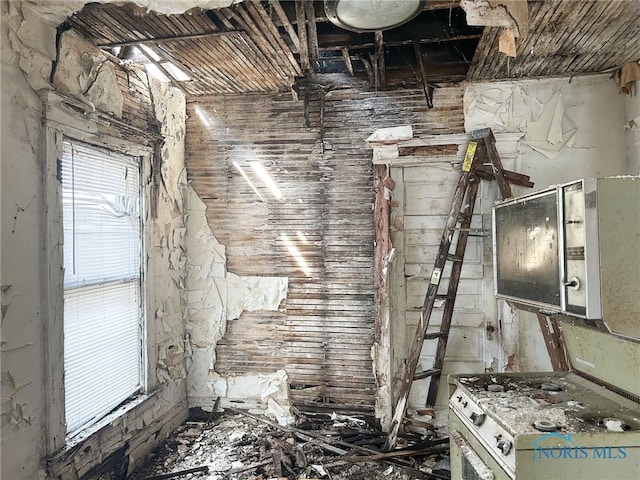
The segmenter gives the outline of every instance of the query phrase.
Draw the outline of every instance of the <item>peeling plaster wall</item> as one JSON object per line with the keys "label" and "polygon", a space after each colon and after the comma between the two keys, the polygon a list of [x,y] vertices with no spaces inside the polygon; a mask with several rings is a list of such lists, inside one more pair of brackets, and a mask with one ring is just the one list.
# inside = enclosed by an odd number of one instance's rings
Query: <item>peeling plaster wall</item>
{"label": "peeling plaster wall", "polygon": [[[615,84],[607,75],[567,78],[469,84],[465,91],[465,131],[491,126],[494,132],[519,132],[525,135],[518,141],[518,152],[514,160],[505,162],[505,167],[530,176],[535,185],[534,190],[580,178],[637,173],[638,164],[634,162],[629,137],[624,128],[632,102],[619,93]],[[512,309],[502,301],[498,301],[498,313],[502,334],[502,363],[505,370],[552,370],[537,319],[533,314]],[[526,193],[529,189],[518,187],[513,190],[516,196]],[[484,295],[494,296],[488,282]]]}
{"label": "peeling plaster wall", "polygon": [[[182,293],[186,277],[186,263],[181,189],[184,176],[184,136],[185,100],[181,93],[157,82],[151,86],[157,120],[164,140],[155,163],[162,168],[158,188],[146,187],[157,198],[157,209],[147,209],[147,297],[151,396],[120,416],[109,418],[89,436],[58,452],[47,452],[46,404],[60,410],[60,405],[52,403],[45,383],[46,359],[44,280],[48,275],[47,258],[44,253],[48,236],[43,184],[46,169],[41,93],[54,88],[49,81],[55,50],[55,27],[25,2],[2,2],[1,33],[2,194],[2,341],[2,478],[45,479],[45,460],[51,453],[49,469],[52,478],[71,479],[94,472],[96,466],[110,458],[127,471],[142,459],[178,425],[184,421],[187,413],[185,353]],[[86,112],[103,111],[117,121],[122,114],[124,100],[129,93],[116,84],[115,67],[99,51],[68,31],[64,36],[54,84],[57,92],[73,97],[86,105]],[[89,124],[92,116],[85,118],[78,114],[74,121]],[[46,8],[55,9],[59,4],[46,1]]]}
{"label": "peeling plaster wall", "polygon": [[[143,8],[163,14],[178,14],[183,13],[193,8],[213,9],[227,7],[235,3],[239,3],[244,0],[136,0],[130,0],[130,2]],[[67,0],[53,1],[41,0],[39,1],[27,0],[19,3],[27,4],[34,9],[38,11],[40,15],[53,24],[58,24],[64,21],[68,17],[81,9],[87,3],[91,3],[84,0]],[[94,3],[123,3],[122,0],[98,0]]]}
{"label": "peeling plaster wall", "polygon": [[215,347],[226,331],[227,322],[239,318],[243,311],[277,310],[287,294],[288,281],[286,277],[259,277],[239,276],[226,270],[226,255],[224,246],[219,243],[208,224],[206,216],[206,206],[193,189],[186,186],[186,246],[188,254],[185,299],[187,322],[186,326],[190,341],[191,357],[189,366],[188,387],[189,405],[211,409],[218,398],[224,400],[247,401],[249,406],[259,408],[284,423],[294,420],[289,412],[289,398],[286,372],[281,370],[271,375],[253,375],[222,377],[215,370],[216,355]]}
{"label": "peeling plaster wall", "polygon": [[18,67],[19,57],[11,48],[9,37],[10,23],[14,37],[20,24],[6,15],[9,5],[3,2],[0,24],[2,62],[1,67],[1,179],[1,248],[2,311],[1,341],[2,397],[2,454],[1,477],[38,479],[40,466],[39,462],[44,450],[44,343],[41,300],[42,294],[40,280],[45,272],[40,240],[43,235],[41,213],[43,194],[41,182],[42,135],[40,103],[38,95],[25,83],[23,74]]}

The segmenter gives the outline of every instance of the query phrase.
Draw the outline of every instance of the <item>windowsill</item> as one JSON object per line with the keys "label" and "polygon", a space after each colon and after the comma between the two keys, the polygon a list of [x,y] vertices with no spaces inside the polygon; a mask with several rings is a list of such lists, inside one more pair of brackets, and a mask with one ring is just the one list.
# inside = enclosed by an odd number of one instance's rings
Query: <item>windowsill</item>
{"label": "windowsill", "polygon": [[51,458],[57,457],[77,447],[83,442],[91,438],[91,437],[121,418],[155,396],[155,392],[139,394],[132,398],[126,403],[117,408],[95,423],[90,426],[79,431],[70,436],[67,436],[65,440],[65,446],[57,452],[52,455]]}

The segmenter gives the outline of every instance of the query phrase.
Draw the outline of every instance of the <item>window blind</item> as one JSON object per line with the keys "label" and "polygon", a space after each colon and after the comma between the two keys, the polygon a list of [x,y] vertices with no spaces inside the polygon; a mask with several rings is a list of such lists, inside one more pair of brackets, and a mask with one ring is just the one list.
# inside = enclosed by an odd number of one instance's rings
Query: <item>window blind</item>
{"label": "window blind", "polygon": [[60,168],[62,188],[64,245],[64,358],[65,410],[68,435],[100,419],[141,388],[142,374],[142,338],[141,265],[142,250],[141,231],[141,199],[140,162],[138,158],[120,154],[79,142],[66,139],[63,144],[63,152]]}

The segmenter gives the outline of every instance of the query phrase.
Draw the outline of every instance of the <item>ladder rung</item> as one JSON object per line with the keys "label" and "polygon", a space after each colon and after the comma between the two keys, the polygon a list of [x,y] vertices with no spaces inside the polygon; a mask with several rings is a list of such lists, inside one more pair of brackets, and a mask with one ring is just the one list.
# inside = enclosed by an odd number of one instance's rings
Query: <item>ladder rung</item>
{"label": "ladder rung", "polygon": [[432,332],[424,334],[424,338],[426,340],[436,339],[438,338],[447,336],[449,334],[446,332]]}
{"label": "ladder rung", "polygon": [[457,256],[453,254],[448,254],[447,256],[447,260],[450,261],[459,262],[463,261],[463,257],[461,256]]}
{"label": "ladder rung", "polygon": [[455,295],[441,294],[437,294],[436,297],[436,299],[446,300],[449,299],[455,299]]}
{"label": "ladder rung", "polygon": [[414,378],[414,380],[424,379],[425,378],[440,374],[441,370],[442,369],[431,369],[421,372],[415,373]]}

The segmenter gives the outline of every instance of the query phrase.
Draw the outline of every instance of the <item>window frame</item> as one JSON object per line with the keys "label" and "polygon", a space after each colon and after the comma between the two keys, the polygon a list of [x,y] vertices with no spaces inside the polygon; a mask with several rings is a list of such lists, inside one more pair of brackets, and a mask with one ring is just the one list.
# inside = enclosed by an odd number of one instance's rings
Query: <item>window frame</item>
{"label": "window frame", "polygon": [[140,157],[141,225],[141,283],[142,325],[141,332],[142,342],[141,395],[132,397],[127,403],[117,409],[119,414],[124,414],[141,403],[157,386],[157,381],[153,372],[156,361],[154,313],[154,293],[153,282],[147,281],[154,278],[152,262],[148,262],[148,245],[153,233],[154,224],[149,215],[150,202],[152,191],[151,168],[154,151],[152,147],[133,143],[105,132],[104,126],[94,121],[69,112],[61,97],[51,94],[45,113],[44,132],[44,203],[42,212],[46,233],[41,240],[45,255],[43,298],[45,326],[45,347],[44,364],[46,412],[46,451],[49,456],[74,443],[78,438],[85,438],[93,432],[99,430],[109,414],[93,424],[67,435],[65,413],[63,316],[64,296],[62,190],[60,179],[59,163],[65,138],[131,156]]}
{"label": "window frame", "polygon": [[[144,240],[142,164],[142,157],[136,155],[124,154],[111,149],[80,141],[63,135],[63,155],[60,160],[59,171],[71,173],[71,177],[61,177],[61,191],[65,191],[65,183],[67,187],[67,195],[71,194],[73,198],[72,203],[81,202],[81,197],[76,197],[73,189],[69,190],[74,174],[83,175],[83,170],[87,176],[86,180],[92,183],[91,192],[100,193],[100,177],[96,176],[95,171],[104,160],[108,165],[129,168],[136,172],[136,181],[130,185],[135,188],[138,230],[134,235],[129,237],[136,247],[132,252],[131,258],[137,258],[137,268],[128,272],[126,276],[97,278],[93,277],[87,284],[78,283],[78,277],[71,281],[69,276],[74,274],[65,269],[64,275],[66,283],[63,289],[65,302],[70,301],[70,298],[81,298],[85,301],[95,301],[96,295],[101,295],[116,288],[123,287],[129,291],[130,284],[137,288],[135,296],[137,304],[135,311],[131,311],[132,316],[127,320],[125,328],[132,329],[135,320],[136,341],[135,346],[136,377],[134,390],[127,394],[123,392],[119,399],[114,398],[108,403],[90,405],[94,416],[87,420],[77,421],[71,428],[66,410],[67,419],[66,426],[66,437],[71,438],[94,425],[128,399],[137,396],[145,391],[144,347],[146,343],[145,327],[146,321],[145,308],[143,267],[144,249]],[[86,358],[88,362],[104,359],[104,355],[92,350]],[[70,222],[75,222],[74,218],[62,212],[63,229],[68,228]],[[67,232],[67,241],[72,237],[72,246],[77,240],[76,228],[74,224],[72,232]],[[83,270],[84,274],[80,274],[80,278],[87,274],[95,275],[96,269]],[[63,314],[63,329],[69,333],[67,321]],[[66,365],[68,359],[78,357],[68,357],[67,352],[63,350],[63,357]],[[65,404],[67,409],[70,402],[65,390]],[[105,375],[109,379],[109,373],[95,372],[98,377]],[[80,399],[89,392],[83,386]],[[74,167],[74,155],[78,156],[78,164]],[[69,268],[69,259],[63,258],[67,268]],[[93,237],[97,243],[102,235],[98,232],[98,237]],[[81,325],[84,321],[82,317],[77,317]],[[134,358],[127,356],[127,364]],[[84,313],[90,314],[94,310],[89,310]],[[93,212],[90,218],[97,218]],[[66,304],[63,312],[67,311]],[[79,185],[80,191],[84,187]],[[133,355],[133,349],[129,351]],[[96,263],[95,267],[100,268]]]}

